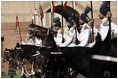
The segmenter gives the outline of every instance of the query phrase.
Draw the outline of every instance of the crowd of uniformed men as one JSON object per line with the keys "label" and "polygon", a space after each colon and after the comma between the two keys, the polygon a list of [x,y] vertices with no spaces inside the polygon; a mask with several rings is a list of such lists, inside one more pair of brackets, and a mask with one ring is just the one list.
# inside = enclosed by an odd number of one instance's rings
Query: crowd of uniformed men
{"label": "crowd of uniformed men", "polygon": [[[54,22],[53,31],[56,31],[57,32],[55,36],[54,34],[54,39],[57,45],[61,47],[74,47],[78,46],[85,47],[91,47],[95,44],[96,40],[95,39],[98,33],[99,32],[101,36],[101,40],[104,41],[108,33],[109,27],[109,22],[108,18],[111,18],[112,18],[112,13],[109,10],[107,6],[106,8],[106,4],[102,4],[99,10],[99,17],[102,23],[100,25],[100,29],[98,30],[95,25],[94,26],[93,30],[95,31],[93,31],[94,35],[94,40],[95,41],[91,42],[92,28],[92,24],[94,24],[94,20],[93,18],[88,19],[88,15],[87,15],[90,11],[91,10],[89,6],[88,5],[85,9],[85,12],[80,15],[80,19],[79,20],[80,26],[79,28],[80,32],[78,32],[77,27],[78,27],[76,23],[72,20],[74,20],[74,14],[72,14],[72,16],[68,18],[68,33],[66,34],[64,34],[64,29],[62,29],[60,19],[59,17],[55,18],[54,17]],[[25,43],[22,40],[22,44],[27,44],[39,46],[42,46],[42,41],[41,39],[34,36],[32,36],[32,38],[27,41],[29,42]],[[117,37],[117,26],[113,21],[112,19],[111,20],[111,36],[116,37]],[[76,37],[78,41],[79,39],[79,43],[77,44],[75,44],[75,43]],[[64,38],[64,42],[62,42],[62,38]]]}

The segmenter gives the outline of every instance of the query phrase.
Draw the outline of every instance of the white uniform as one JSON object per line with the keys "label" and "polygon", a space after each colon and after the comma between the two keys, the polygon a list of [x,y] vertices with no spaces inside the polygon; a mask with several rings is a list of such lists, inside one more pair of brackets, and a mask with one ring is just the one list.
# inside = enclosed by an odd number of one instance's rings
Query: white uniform
{"label": "white uniform", "polygon": [[[86,47],[93,47],[95,45],[96,41],[95,39],[94,42],[90,43],[87,44]],[[95,38],[97,36],[98,30],[94,25],[94,29],[93,27],[94,31]],[[92,32],[92,27],[91,29],[91,34]]]}
{"label": "white uniform", "polygon": [[22,45],[35,45],[35,43],[31,38],[30,41],[29,39],[27,43],[26,43],[22,41]]}
{"label": "white uniform", "polygon": [[42,46],[42,40],[37,38],[35,38],[35,45],[38,46]]}
{"label": "white uniform", "polygon": [[114,32],[112,33],[117,34],[117,25],[113,22],[111,22],[111,32]]}
{"label": "white uniform", "polygon": [[31,38],[27,43],[27,44],[34,45],[35,45],[35,40],[34,42]]}
{"label": "white uniform", "polygon": [[[89,43],[87,42],[91,40],[91,36],[92,28],[90,28],[90,27],[87,23],[83,25],[80,35],[77,31],[77,38],[80,42],[80,44],[76,45],[75,42],[75,36],[76,38],[75,34],[75,30],[72,26],[70,29],[68,34],[68,38],[67,41],[61,44],[60,47],[67,47],[65,46],[72,47],[78,46],[85,47],[91,47],[95,44],[95,40],[93,43]],[[94,32],[96,37],[97,35],[98,30],[95,28],[95,27],[94,25]]]}
{"label": "white uniform", "polygon": [[89,40],[90,40],[91,29],[90,28],[88,24],[86,23],[85,23],[82,28],[81,32],[78,38],[79,39],[81,43],[77,45],[83,47],[87,45]]}
{"label": "white uniform", "polygon": [[42,40],[41,39],[37,39],[36,36],[34,41],[31,39],[26,43],[22,41],[22,45],[31,45],[42,46]]}
{"label": "white uniform", "polygon": [[[93,27],[94,31],[95,37],[97,36],[98,30],[94,24],[94,29]],[[92,33],[92,29],[91,27],[91,31]]]}
{"label": "white uniform", "polygon": [[[107,18],[103,18],[105,19],[102,19],[102,24],[100,26],[100,32],[102,41],[104,41],[108,33],[109,27],[109,20],[108,22]],[[111,22],[111,32],[115,32],[113,33],[117,34],[117,25],[115,23]]]}
{"label": "white uniform", "polygon": [[[60,45],[62,42],[62,36],[61,29],[59,29],[57,33],[57,36],[54,36],[54,39],[57,45]],[[67,37],[64,33],[63,36],[66,41],[67,39]]]}
{"label": "white uniform", "polygon": [[[64,43],[60,44],[60,47],[75,47],[76,46],[75,41],[76,37],[75,30],[72,26],[68,32],[68,36],[67,39]],[[77,32],[77,38],[79,35],[78,30]],[[76,28],[76,30],[77,30],[77,29]]]}
{"label": "white uniform", "polygon": [[[92,47],[95,43],[97,41],[95,41],[92,43],[89,42],[91,39],[92,28],[90,28],[90,26],[86,23],[85,23],[82,28],[81,32],[78,39],[79,39],[81,43],[79,44],[78,45],[78,46],[85,47]],[[98,31],[94,25],[94,33],[96,37],[97,35],[97,33]]]}
{"label": "white uniform", "polygon": [[[72,27],[70,28],[70,30],[69,30],[69,35],[71,37],[72,40],[70,44],[68,47],[75,47],[75,46],[78,46],[75,44],[75,41],[76,41],[76,32],[77,32],[77,39],[79,35],[79,32],[77,31],[77,29],[75,29]],[[75,30],[76,30],[76,31]],[[79,40],[79,39],[78,40]]]}

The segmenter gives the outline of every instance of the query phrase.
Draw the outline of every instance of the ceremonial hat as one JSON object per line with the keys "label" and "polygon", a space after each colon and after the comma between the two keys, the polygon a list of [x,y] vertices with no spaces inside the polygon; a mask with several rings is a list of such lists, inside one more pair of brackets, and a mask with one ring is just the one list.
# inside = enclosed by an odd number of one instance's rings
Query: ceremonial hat
{"label": "ceremonial hat", "polygon": [[102,13],[105,17],[107,13],[109,11],[109,7],[110,7],[108,3],[111,1],[104,1],[100,8],[100,13]]}
{"label": "ceremonial hat", "polygon": [[85,9],[84,13],[81,14],[80,19],[84,21],[84,22],[88,22],[89,20],[89,18],[87,14],[90,12],[91,9],[88,5]]}

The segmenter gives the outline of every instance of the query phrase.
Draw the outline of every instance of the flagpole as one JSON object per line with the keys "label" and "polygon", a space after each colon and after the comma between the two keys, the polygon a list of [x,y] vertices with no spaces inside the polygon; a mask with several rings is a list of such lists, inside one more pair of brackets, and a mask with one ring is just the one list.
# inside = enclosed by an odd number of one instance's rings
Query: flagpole
{"label": "flagpole", "polygon": [[[91,40],[91,43],[94,42],[94,26],[92,22],[92,31],[91,38],[92,36]],[[93,10],[92,1],[90,2],[91,4],[91,18],[93,18]]]}
{"label": "flagpole", "polygon": [[[36,24],[36,16],[35,18],[36,14],[34,14],[34,24]],[[34,9],[36,9],[35,4],[35,0],[34,3]]]}
{"label": "flagpole", "polygon": [[[109,22],[109,28],[110,34],[111,32],[111,17],[108,18]],[[107,6],[109,9],[109,13],[110,11],[110,1],[107,2]],[[110,41],[111,39],[111,34],[110,35]]]}
{"label": "flagpole", "polygon": [[31,21],[33,25],[32,19],[33,21],[32,14],[32,9],[31,11]]}
{"label": "flagpole", "polygon": [[51,28],[53,24],[53,10],[52,5],[53,7],[52,0],[51,3]]}
{"label": "flagpole", "polygon": [[[41,15],[41,8],[42,8],[40,4],[40,0],[39,2],[39,6],[40,10],[40,17]],[[43,28],[43,23],[41,18],[41,25]]]}
{"label": "flagpole", "polygon": [[63,28],[63,0],[62,2],[62,30]]}
{"label": "flagpole", "polygon": [[[63,0],[62,2],[62,31],[63,29]],[[64,43],[64,39],[63,32],[62,33],[62,43]]]}
{"label": "flagpole", "polygon": [[22,40],[21,33],[19,23],[18,15],[16,14],[17,19],[16,17],[17,21],[19,32],[20,40],[22,44]]}
{"label": "flagpole", "polygon": [[[108,17],[109,25],[109,32],[110,34],[108,42],[106,46],[107,46],[109,47],[105,49],[109,49],[111,46],[111,17]],[[107,6],[109,10],[108,10],[110,13],[110,1],[107,1],[107,3],[106,8]]]}
{"label": "flagpole", "polygon": [[[40,0],[39,3],[39,8],[38,19],[40,18]],[[40,19],[39,21],[39,26],[40,24]]]}
{"label": "flagpole", "polygon": [[[77,29],[78,25],[75,29],[75,37],[76,35],[75,40],[75,41],[76,46],[79,42],[79,40],[77,38]],[[75,3],[76,2],[72,1],[72,4],[74,16],[74,21],[75,19],[76,21],[75,17],[76,19],[74,10],[75,8]],[[73,22],[76,23],[75,21]],[[77,25],[78,24],[76,24],[76,25]]]}
{"label": "flagpole", "polygon": [[34,17],[31,9],[31,12],[32,24],[34,24]]}
{"label": "flagpole", "polygon": [[18,24],[19,32],[21,43],[22,43],[21,31],[20,30],[19,21],[18,19]]}

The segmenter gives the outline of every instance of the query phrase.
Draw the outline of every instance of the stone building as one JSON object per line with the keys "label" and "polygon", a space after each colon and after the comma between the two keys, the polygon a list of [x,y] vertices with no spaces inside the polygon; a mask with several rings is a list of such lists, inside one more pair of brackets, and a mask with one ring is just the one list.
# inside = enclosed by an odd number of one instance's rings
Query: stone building
{"label": "stone building", "polygon": [[[37,11],[37,12],[39,16],[39,21],[38,25],[41,25],[40,16],[39,1],[34,1],[36,2],[32,1],[2,1],[1,4],[1,36],[5,37],[4,38],[4,44],[3,42],[4,48],[10,48],[8,49],[14,48],[17,42],[20,42],[20,39],[18,30],[17,30],[15,25],[16,21],[16,14],[18,15],[20,24],[21,33],[23,41],[26,41],[26,39],[28,32],[28,25],[31,24],[32,18],[32,14],[34,10],[35,6]],[[51,19],[50,6],[51,1],[41,1],[40,4],[42,6],[44,15],[43,22],[43,26],[46,27],[50,27],[51,23]],[[99,14],[99,10],[100,6],[102,3],[101,1],[93,1],[93,16],[95,20],[95,24],[99,29],[99,26],[101,22],[99,19],[98,14]],[[63,23],[65,31],[66,33],[67,29],[66,24],[67,24],[66,19],[67,21],[67,17],[69,17],[69,12],[71,15],[72,11],[72,1],[68,1],[67,4],[67,9],[63,11],[64,15],[64,19]],[[87,5],[91,6],[90,5],[90,1],[77,1],[77,6],[76,6],[74,11],[75,11],[79,14],[81,14],[84,10]],[[117,17],[117,3],[116,1],[112,1],[111,4],[112,17],[114,22],[116,23]],[[55,7],[56,7],[56,11],[54,15],[54,17],[60,17],[61,20],[61,16],[60,12],[62,11],[61,8],[61,1],[54,1]],[[89,17],[91,17],[91,15],[89,12]]]}

